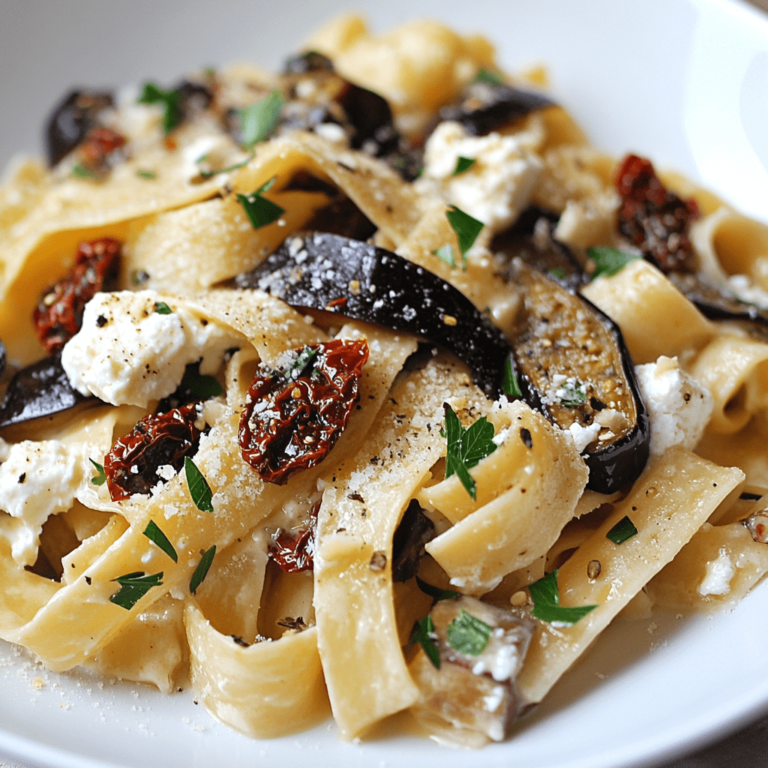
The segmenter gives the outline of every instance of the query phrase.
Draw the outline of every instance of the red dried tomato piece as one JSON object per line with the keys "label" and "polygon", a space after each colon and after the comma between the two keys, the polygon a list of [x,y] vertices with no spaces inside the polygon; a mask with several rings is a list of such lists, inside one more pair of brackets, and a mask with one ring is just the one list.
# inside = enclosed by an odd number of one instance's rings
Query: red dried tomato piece
{"label": "red dried tomato piece", "polygon": [[52,354],[61,350],[65,343],[77,333],[81,326],[83,313],[86,303],[99,291],[112,289],[116,286],[121,250],[121,242],[110,238],[103,238],[79,244],[75,265],[67,276],[44,291],[33,313],[33,320],[38,338],[48,353]]}
{"label": "red dried tomato piece", "polygon": [[286,371],[276,371],[263,367],[258,370],[249,390],[240,422],[239,441],[243,457],[264,481],[283,485],[296,472],[320,464],[346,428],[351,412],[358,398],[358,383],[369,352],[366,340],[334,340],[329,342],[311,345],[297,350],[293,364]]}
{"label": "red dried tomato piece", "polygon": [[110,156],[117,150],[125,146],[127,142],[124,136],[112,129],[101,127],[96,127],[91,130],[78,148],[78,158],[82,165],[95,173],[103,173],[109,170],[109,164]]}
{"label": "red dried tomato piece", "polygon": [[164,479],[157,473],[159,466],[170,465],[178,472],[184,466],[184,458],[197,451],[201,430],[194,425],[200,414],[198,404],[190,404],[159,415],[148,415],[138,422],[131,432],[116,441],[104,459],[104,469],[110,494],[113,501],[126,499],[133,494],[149,494],[151,488]]}
{"label": "red dried tomato piece", "polygon": [[313,570],[316,537],[317,517],[319,509],[319,503],[311,508],[308,527],[295,533],[280,529],[269,544],[269,555],[285,573],[295,573]]}
{"label": "red dried tomato piece", "polygon": [[700,214],[697,203],[692,199],[685,201],[664,187],[649,160],[629,154],[621,163],[616,173],[615,182],[622,199],[619,214],[618,226],[621,233],[643,251],[643,255],[665,272],[680,271],[695,271],[695,257],[688,233],[690,225]]}

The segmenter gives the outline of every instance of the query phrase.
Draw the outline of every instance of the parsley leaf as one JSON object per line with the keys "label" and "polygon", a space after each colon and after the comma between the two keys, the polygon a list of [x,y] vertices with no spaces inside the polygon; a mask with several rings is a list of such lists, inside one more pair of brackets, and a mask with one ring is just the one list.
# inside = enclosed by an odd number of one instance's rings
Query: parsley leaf
{"label": "parsley leaf", "polygon": [[444,590],[434,586],[422,580],[417,575],[416,578],[417,585],[421,591],[438,601],[449,599],[453,599],[459,597],[461,593],[451,590]]}
{"label": "parsley leaf", "polygon": [[298,355],[294,362],[286,372],[284,377],[290,381],[295,381],[301,377],[311,375],[314,365],[314,361],[319,353],[319,347],[305,346]]}
{"label": "parsley leaf", "polygon": [[628,516],[625,516],[615,525],[609,530],[606,536],[609,540],[618,545],[623,543],[634,536],[639,532]]}
{"label": "parsley leaf", "polygon": [[182,115],[179,91],[162,89],[153,82],[146,82],[143,86],[142,92],[136,103],[140,104],[155,105],[160,105],[163,110],[163,130],[166,135],[177,126],[181,121]]}
{"label": "parsley leaf", "polygon": [[453,249],[450,244],[446,244],[431,253],[437,256],[452,268],[456,268],[456,263]]}
{"label": "parsley leaf", "polygon": [[[205,179],[208,179],[218,174],[227,173],[245,166],[255,157],[255,152],[251,152],[251,154],[242,161],[234,164],[225,168],[214,171],[208,171],[200,170],[200,176]],[[207,158],[204,156],[197,160],[198,164]]]}
{"label": "parsley leaf", "polygon": [[446,212],[446,216],[452,228],[457,236],[459,248],[462,258],[464,268],[466,268],[466,253],[471,248],[480,232],[483,228],[484,224],[463,211],[457,207],[452,205]]}
{"label": "parsley leaf", "polygon": [[173,546],[170,541],[164,533],[154,521],[150,520],[147,526],[142,533],[153,542],[175,562],[178,562],[178,556]]}
{"label": "parsley leaf", "polygon": [[71,173],[71,177],[82,179],[97,179],[98,175],[81,163],[77,162],[72,166]]}
{"label": "parsley leaf", "polygon": [[503,84],[503,80],[501,76],[497,71],[489,70],[485,68],[481,68],[472,81],[474,83],[485,83],[493,85],[499,85]]}
{"label": "parsley leaf", "polygon": [[609,277],[619,272],[629,263],[640,258],[640,257],[609,247],[591,247],[587,249],[587,255],[596,263],[596,268],[590,277],[593,281],[599,277]]}
{"label": "parsley leaf", "polygon": [[180,387],[187,389],[194,399],[199,400],[206,400],[219,395],[223,394],[224,389],[219,382],[214,376],[201,374],[195,370],[191,370],[189,366],[185,371]]}
{"label": "parsley leaf", "polygon": [[242,142],[245,146],[250,147],[269,138],[277,127],[280,111],[283,104],[283,98],[279,91],[273,90],[266,98],[239,111],[242,134]]}
{"label": "parsley leaf", "polygon": [[274,222],[278,220],[285,211],[282,207],[262,196],[272,185],[277,177],[274,177],[253,193],[248,195],[237,194],[237,199],[243,207],[254,229],[258,229]]}
{"label": "parsley leaf", "polygon": [[506,358],[502,384],[502,390],[507,396],[514,397],[522,397],[522,393],[517,376],[514,370],[511,357]]}
{"label": "parsley leaf", "polygon": [[213,512],[214,510],[212,503],[212,492],[210,487],[205,478],[193,461],[186,455],[184,463],[185,474],[187,483],[191,497],[197,508],[202,511]]}
{"label": "parsley leaf", "polygon": [[557,390],[557,394],[560,400],[561,405],[568,408],[574,408],[586,402],[586,386],[575,378],[570,378]]}
{"label": "parsley leaf", "polygon": [[165,315],[172,314],[173,311],[166,302],[159,301],[154,304],[154,311],[158,314]]}
{"label": "parsley leaf", "polygon": [[478,464],[480,460],[491,454],[497,447],[493,441],[494,431],[493,425],[487,421],[487,417],[482,417],[469,427],[465,429],[450,406],[445,403],[445,434],[447,441],[447,448],[445,477],[447,478],[454,474],[458,476],[460,481],[472,498],[476,500],[476,485],[468,470]]}
{"label": "parsley leaf", "polygon": [[411,644],[418,643],[421,645],[425,653],[436,669],[440,669],[441,664],[439,652],[431,636],[434,634],[434,627],[431,616],[427,615],[423,620],[417,621],[410,639]]}
{"label": "parsley leaf", "polygon": [[152,180],[156,179],[157,175],[156,171],[141,169],[136,170],[136,176],[140,178],[148,180]]}
{"label": "parsley leaf", "polygon": [[561,267],[555,267],[547,272],[548,274],[561,280],[566,280],[567,276],[565,270]]}
{"label": "parsley leaf", "polygon": [[469,170],[475,163],[477,159],[460,156],[457,159],[457,163],[452,175],[456,176],[461,174]]}
{"label": "parsley leaf", "polygon": [[103,485],[106,481],[106,475],[103,466],[92,459],[89,459],[97,471],[97,475],[91,478],[91,483],[97,486]]}
{"label": "parsley leaf", "polygon": [[109,597],[109,601],[127,610],[132,609],[137,602],[148,593],[151,588],[157,586],[162,586],[163,572],[155,574],[148,575],[143,572],[133,572],[114,579],[121,587],[119,591]]}
{"label": "parsley leaf", "polygon": [[458,652],[477,657],[486,648],[492,632],[492,627],[466,611],[462,609],[458,617],[447,626],[447,636],[449,645]]}
{"label": "parsley leaf", "polygon": [[535,583],[531,584],[528,588],[534,603],[531,615],[556,627],[570,627],[599,606],[592,605],[568,607],[560,606],[557,579],[558,570],[554,570]]}
{"label": "parsley leaf", "polygon": [[190,580],[189,588],[191,593],[195,594],[197,589],[206,577],[214,558],[216,551],[216,545],[214,545],[204,553]]}

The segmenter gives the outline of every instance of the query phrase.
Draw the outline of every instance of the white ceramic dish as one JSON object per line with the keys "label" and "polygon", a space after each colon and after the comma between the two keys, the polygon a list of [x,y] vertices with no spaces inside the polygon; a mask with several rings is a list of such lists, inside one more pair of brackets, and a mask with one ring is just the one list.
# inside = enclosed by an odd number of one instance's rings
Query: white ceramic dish
{"label": "white ceramic dish", "polygon": [[[707,741],[768,709],[768,657],[763,646],[768,584],[763,584],[736,609],[713,616],[618,623],[603,636],[533,717],[522,722],[513,740],[478,753],[446,751],[392,727],[362,744],[339,744],[332,723],[298,736],[267,742],[253,742],[216,723],[185,693],[168,698],[142,686],[115,685],[85,676],[49,674],[0,642],[0,754],[55,768],[98,766],[181,768],[219,764],[257,766],[415,766],[436,758],[446,768],[474,765],[540,768],[594,768],[653,764]],[[400,0],[381,3],[355,2],[378,30],[416,16],[438,18],[459,29],[485,32],[499,46],[501,64],[513,69],[537,62],[549,63],[554,93],[576,116],[596,144],[614,153],[635,150],[712,188],[743,211],[768,221],[768,18],[738,2],[722,0],[647,0],[630,4],[613,0],[498,2],[443,0],[415,4]],[[110,85],[152,78],[169,85],[190,68],[249,57],[274,68],[317,24],[346,7],[332,0],[266,4],[239,0],[109,3],[81,0],[77,3],[0,3],[0,92],[4,118],[0,124],[0,164],[4,165],[16,149],[39,153],[39,127],[51,104],[71,85]]]}

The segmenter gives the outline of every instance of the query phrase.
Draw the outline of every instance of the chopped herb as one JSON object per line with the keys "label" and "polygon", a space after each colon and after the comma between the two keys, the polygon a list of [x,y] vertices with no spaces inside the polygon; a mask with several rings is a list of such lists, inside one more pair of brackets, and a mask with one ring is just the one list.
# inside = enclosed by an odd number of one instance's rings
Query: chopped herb
{"label": "chopped herb", "polygon": [[314,361],[319,352],[319,347],[306,346],[299,354],[294,362],[288,370],[285,375],[288,380],[294,381],[303,376],[307,376],[311,375]]}
{"label": "chopped herb", "polygon": [[172,314],[173,310],[169,306],[167,303],[160,301],[154,303],[154,311],[159,314],[164,315]]}
{"label": "chopped herb", "polygon": [[481,68],[473,79],[472,83],[485,83],[493,85],[499,85],[503,84],[503,79],[500,73],[496,71],[485,69],[487,68]]}
{"label": "chopped herb", "polygon": [[184,463],[185,474],[187,483],[191,497],[197,508],[202,511],[213,512],[214,510],[212,503],[212,492],[210,487],[205,478],[193,461],[186,455]]}
{"label": "chopped herb", "polygon": [[178,556],[173,546],[167,537],[155,522],[151,520],[143,532],[143,534],[153,542],[175,562],[178,562]]}
{"label": "chopped herb", "polygon": [[477,159],[458,156],[456,166],[452,175],[456,176],[461,174],[469,170],[475,163]]}
{"label": "chopped herb", "polygon": [[476,657],[485,650],[492,632],[492,627],[466,611],[462,609],[458,617],[447,626],[447,637],[450,646],[459,652]]}
{"label": "chopped herb", "polygon": [[417,622],[410,639],[411,644],[418,643],[421,645],[425,653],[434,666],[439,670],[441,665],[439,653],[432,637],[434,633],[434,627],[431,616],[427,615],[425,618]]}
{"label": "chopped herb", "polygon": [[450,206],[446,212],[446,216],[452,228],[456,234],[464,268],[466,267],[466,253],[472,247],[480,232],[483,228],[484,224],[455,206]]}
{"label": "chopped herb", "polygon": [[507,357],[505,365],[502,383],[502,389],[505,394],[510,397],[522,397],[522,393],[520,388],[518,379],[513,367],[511,358]]}
{"label": "chopped herb", "polygon": [[557,580],[558,571],[554,570],[535,583],[531,584],[528,588],[534,603],[531,615],[556,627],[570,627],[599,606],[593,605],[566,607],[560,605]]}
{"label": "chopped herb", "polygon": [[468,470],[478,464],[480,460],[491,454],[497,447],[493,441],[494,431],[493,425],[487,421],[487,417],[482,417],[469,427],[465,429],[450,406],[445,403],[445,435],[447,439],[447,448],[445,477],[447,478],[454,474],[458,476],[460,481],[472,498],[476,500],[476,485]]}
{"label": "chopped herb", "polygon": [[254,229],[258,229],[276,221],[283,215],[284,209],[275,203],[263,197],[262,194],[270,189],[276,178],[275,176],[253,193],[249,195],[237,194],[237,198],[243,207]]}
{"label": "chopped herb", "polygon": [[618,545],[623,543],[634,536],[639,532],[628,516],[625,516],[615,525],[609,530],[606,536],[609,540]]}
{"label": "chopped herb", "polygon": [[570,378],[557,390],[557,394],[560,400],[561,405],[568,408],[574,408],[586,402],[586,386],[576,379]]}
{"label": "chopped herb", "polygon": [[242,142],[245,146],[250,147],[269,138],[277,127],[280,111],[283,104],[283,98],[279,91],[273,90],[266,98],[249,106],[239,112],[242,134]]}
{"label": "chopped herb", "polygon": [[159,88],[154,82],[146,82],[143,86],[142,92],[136,103],[151,105],[160,105],[163,110],[163,130],[166,135],[181,123],[182,113],[180,103],[180,93],[175,90],[166,90]]}
{"label": "chopped herb", "polygon": [[140,169],[139,168],[136,172],[137,177],[144,179],[151,180],[156,179],[157,175],[155,171]]}
{"label": "chopped herb", "polygon": [[134,285],[141,285],[145,283],[149,280],[149,274],[145,270],[141,269],[137,269],[132,271],[131,276],[132,281]]}
{"label": "chopped herb", "polygon": [[193,370],[187,368],[181,383],[181,387],[185,387],[195,399],[204,400],[223,394],[223,388],[217,379],[213,376],[200,374]]}
{"label": "chopped herb", "polygon": [[547,273],[561,280],[565,280],[567,276],[565,270],[561,267],[555,267]]}
{"label": "chopped herb", "polygon": [[453,599],[459,597],[461,593],[451,590],[444,590],[434,586],[422,580],[416,575],[416,581],[418,586],[421,591],[438,601],[442,600]]}
{"label": "chopped herb", "polygon": [[609,277],[619,272],[629,263],[641,257],[608,247],[591,247],[587,249],[587,255],[595,262],[596,267],[591,276],[592,280],[602,277]]}
{"label": "chopped herb", "polygon": [[456,263],[453,249],[450,244],[446,244],[431,253],[437,256],[452,268],[456,268]]}
{"label": "chopped herb", "polygon": [[99,486],[103,485],[106,481],[106,475],[103,466],[92,459],[89,459],[97,471],[97,475],[91,478],[91,483],[95,485]]}
{"label": "chopped herb", "polygon": [[197,589],[205,579],[213,561],[216,551],[216,545],[214,545],[204,553],[200,562],[194,572],[190,581],[189,588],[191,593],[195,594]]}
{"label": "chopped herb", "polygon": [[[243,167],[249,163],[255,156],[255,152],[251,152],[251,154],[242,161],[222,169],[214,171],[205,171],[201,170],[200,174],[204,179],[208,179],[218,174],[226,173]],[[206,159],[207,156],[203,156],[196,161],[198,164]]]}
{"label": "chopped herb", "polygon": [[85,166],[81,163],[77,162],[73,166],[71,170],[71,174],[74,178],[85,179],[94,179],[98,178],[97,174],[92,171]]}
{"label": "chopped herb", "polygon": [[110,602],[128,610],[132,609],[137,602],[148,593],[151,588],[157,586],[162,586],[163,572],[155,574],[148,575],[143,572],[133,572],[112,580],[120,584],[121,589],[109,598]]}

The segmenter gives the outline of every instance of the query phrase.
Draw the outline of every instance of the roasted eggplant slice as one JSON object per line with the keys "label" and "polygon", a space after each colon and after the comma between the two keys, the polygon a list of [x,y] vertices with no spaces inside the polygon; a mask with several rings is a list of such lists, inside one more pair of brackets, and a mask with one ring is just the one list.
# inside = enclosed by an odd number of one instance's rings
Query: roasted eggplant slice
{"label": "roasted eggplant slice", "polygon": [[253,271],[235,278],[237,287],[264,289],[297,308],[322,310],[418,335],[455,354],[471,368],[475,383],[492,399],[500,394],[504,368],[510,349],[503,335],[460,291],[423,268],[391,252],[364,242],[326,233],[310,232],[289,237],[281,247]]}
{"label": "roasted eggplant slice", "polygon": [[23,369],[15,374],[10,382],[0,407],[0,428],[6,427],[28,421],[45,417],[50,417],[75,407],[96,404],[100,402],[97,398],[84,396],[73,388],[61,364],[61,353],[43,359]]}
{"label": "roasted eggplant slice", "polygon": [[404,582],[416,575],[420,558],[425,552],[425,546],[436,534],[435,524],[425,514],[416,500],[412,500],[406,509],[393,537],[392,570],[392,577],[394,582]]}
{"label": "roasted eggplant slice", "polygon": [[509,85],[481,82],[474,82],[468,86],[460,103],[443,108],[439,114],[442,121],[450,120],[459,122],[469,134],[481,136],[509,125],[533,112],[557,105],[554,101],[541,93],[517,88]]}
{"label": "roasted eggplant slice", "polygon": [[98,124],[99,113],[113,105],[113,97],[111,92],[101,91],[72,90],[55,107],[47,122],[45,131],[46,145],[49,166],[52,167],[84,140],[87,133]]}
{"label": "roasted eggplant slice", "polygon": [[491,244],[491,251],[500,256],[507,263],[517,258],[540,271],[555,276],[561,280],[571,289],[576,290],[588,281],[588,277],[567,245],[554,239],[554,230],[559,217],[556,213],[537,206],[530,206],[522,212],[513,226],[495,236]]}
{"label": "roasted eggplant slice", "polygon": [[[470,597],[460,597],[436,603],[430,614],[433,631],[425,639],[408,667],[423,696],[412,711],[435,737],[449,736],[452,730],[459,745],[479,746],[488,740],[502,741],[526,704],[516,690],[515,680],[523,664],[533,632],[533,621],[522,615],[518,616]],[[432,660],[425,646],[431,643]]]}
{"label": "roasted eggplant slice", "polygon": [[650,423],[636,383],[633,366],[619,329],[607,316],[584,298],[569,290],[557,281],[515,259],[510,266],[510,277],[520,290],[522,305],[512,345],[518,382],[526,400],[561,428],[572,433],[590,470],[588,488],[603,493],[612,493],[638,478],[649,456]]}

